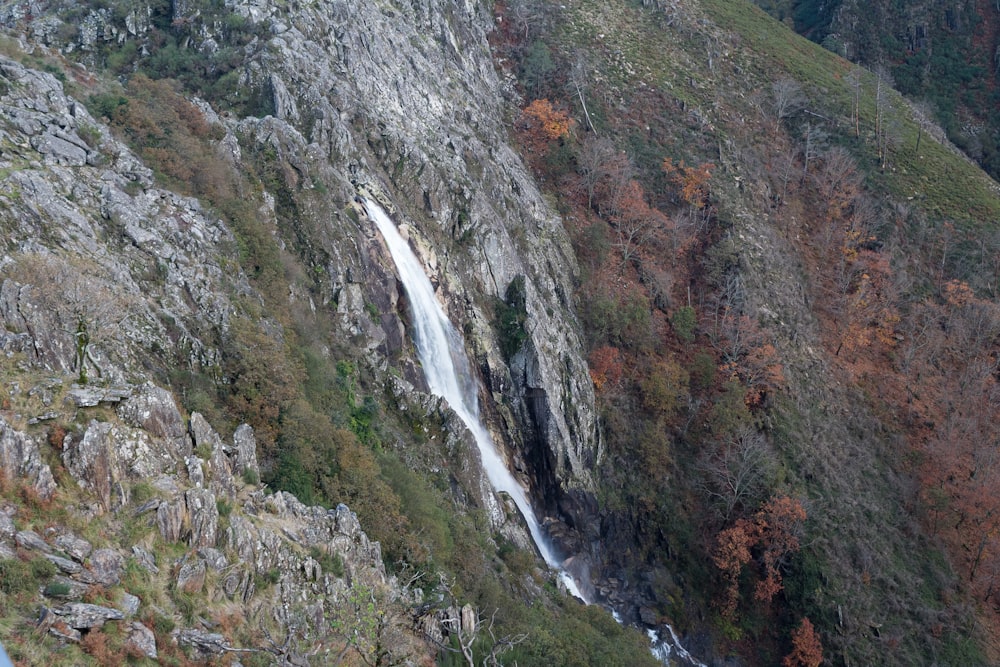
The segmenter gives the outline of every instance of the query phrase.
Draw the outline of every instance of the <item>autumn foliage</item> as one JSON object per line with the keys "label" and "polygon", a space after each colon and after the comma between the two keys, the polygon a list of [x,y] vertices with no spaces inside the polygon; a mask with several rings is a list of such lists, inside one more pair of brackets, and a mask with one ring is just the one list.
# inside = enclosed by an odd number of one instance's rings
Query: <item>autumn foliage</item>
{"label": "autumn foliage", "polygon": [[762,575],[755,585],[754,598],[761,602],[770,602],[782,589],[781,568],[787,556],[799,550],[799,536],[807,514],[799,500],[784,496],[771,498],[752,518],[742,518],[718,534],[716,549],[713,554],[713,562],[722,574],[726,587],[721,606],[723,615],[729,618],[735,612],[739,599],[739,580],[744,567],[756,557]]}
{"label": "autumn foliage", "polygon": [[822,645],[812,624],[808,618],[803,618],[799,626],[792,633],[793,651],[782,660],[782,667],[817,667],[823,663]]}
{"label": "autumn foliage", "polygon": [[544,153],[552,143],[568,137],[575,123],[565,111],[555,108],[548,99],[535,99],[522,112],[519,124],[523,141],[531,153]]}
{"label": "autumn foliage", "polygon": [[710,163],[704,163],[698,166],[687,166],[683,160],[676,164],[668,156],[662,163],[662,168],[667,176],[679,189],[684,202],[697,209],[704,209],[708,205],[709,191],[709,181],[715,166]]}

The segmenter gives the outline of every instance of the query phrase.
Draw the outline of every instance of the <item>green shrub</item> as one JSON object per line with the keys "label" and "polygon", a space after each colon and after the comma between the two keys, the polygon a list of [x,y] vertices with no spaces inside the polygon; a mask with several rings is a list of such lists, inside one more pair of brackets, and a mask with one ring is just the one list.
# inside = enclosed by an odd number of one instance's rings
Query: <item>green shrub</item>
{"label": "green shrub", "polygon": [[676,310],[672,316],[671,321],[674,331],[678,339],[686,343],[694,342],[695,337],[695,331],[697,322],[696,313],[693,307],[689,306],[682,306]]}
{"label": "green shrub", "polygon": [[27,591],[31,589],[33,582],[28,564],[18,559],[12,559],[8,560],[0,560],[0,592],[7,594],[14,594]]}
{"label": "green shrub", "polygon": [[244,468],[242,475],[242,479],[244,483],[248,485],[255,486],[260,483],[260,477],[259,473],[255,470],[251,468]]}
{"label": "green shrub", "polygon": [[62,582],[52,582],[47,585],[44,590],[44,595],[48,597],[64,597],[70,594],[71,588],[69,584]]}
{"label": "green shrub", "polygon": [[498,332],[501,351],[508,361],[519,351],[527,339],[528,335],[525,326],[527,318],[525,282],[523,276],[517,276],[509,284],[503,301],[498,300],[496,304],[496,325]]}
{"label": "green shrub", "polygon": [[331,574],[338,578],[343,578],[344,574],[344,563],[340,553],[331,553],[327,550],[317,546],[310,547],[310,556],[317,561],[324,572]]}

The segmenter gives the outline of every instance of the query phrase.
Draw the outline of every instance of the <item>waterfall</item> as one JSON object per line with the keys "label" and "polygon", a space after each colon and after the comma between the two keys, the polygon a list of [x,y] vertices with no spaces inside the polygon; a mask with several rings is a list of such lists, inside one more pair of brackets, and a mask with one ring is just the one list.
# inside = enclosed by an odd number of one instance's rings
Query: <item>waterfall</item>
{"label": "waterfall", "polygon": [[[475,439],[487,477],[494,490],[507,493],[521,512],[536,547],[547,564],[556,571],[569,592],[589,605],[575,580],[563,569],[551,543],[545,535],[523,488],[511,474],[479,417],[478,384],[472,374],[461,336],[448,319],[421,264],[384,210],[373,202],[364,198],[363,205],[369,217],[378,227],[393,259],[411,306],[416,347],[429,388],[432,393],[445,399],[465,424]],[[672,627],[663,624],[666,633],[648,630],[653,654],[667,666],[673,660],[695,667],[706,667],[685,650]],[[623,622],[617,613],[612,613],[618,622]]]}
{"label": "waterfall", "polygon": [[484,471],[494,490],[509,495],[521,513],[536,547],[546,563],[556,571],[569,592],[588,603],[576,582],[561,566],[561,562],[541,526],[524,489],[511,474],[479,416],[478,385],[472,373],[461,336],[447,317],[421,264],[386,213],[376,204],[366,199],[362,204],[380,231],[393,259],[411,305],[415,341],[419,358],[431,393],[444,398],[470,431],[478,447]]}

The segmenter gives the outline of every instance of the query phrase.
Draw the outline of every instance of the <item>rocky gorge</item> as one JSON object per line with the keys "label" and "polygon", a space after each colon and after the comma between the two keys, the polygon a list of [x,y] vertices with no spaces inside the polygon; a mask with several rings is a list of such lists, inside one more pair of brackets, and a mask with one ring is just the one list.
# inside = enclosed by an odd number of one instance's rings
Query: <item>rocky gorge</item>
{"label": "rocky gorge", "polygon": [[[167,636],[150,637],[153,620],[185,616],[168,640],[200,655],[263,651],[290,661],[296,637],[316,651],[334,609],[360,588],[393,604],[417,595],[386,575],[377,543],[370,542],[347,507],[307,508],[289,494],[263,495],[252,428],[243,424],[225,444],[198,412],[184,419],[167,391],[147,382],[169,378],[173,364],[227,383],[223,348],[234,327],[258,316],[261,334],[281,341],[285,324],[259,311],[267,302],[241,265],[243,240],[203,201],[173,192],[108,127],[111,117],[96,118],[54,75],[3,58],[0,214],[6,239],[0,293],[5,361],[4,468],[7,481],[48,509],[64,484],[77,502],[66,523],[103,525],[113,535],[125,520],[143,540],[96,549],[70,527],[9,504],[6,557],[49,559],[59,571],[44,606],[49,633],[71,643],[108,622],[128,623],[129,644],[152,658]],[[218,163],[237,173],[265,158],[271,178],[254,196],[262,222],[307,273],[286,287],[288,300],[327,312],[334,332],[358,353],[355,363],[387,387],[397,410],[443,415],[450,450],[460,449],[454,497],[474,508],[497,506],[460,427],[427,396],[407,343],[405,300],[373,227],[351,208],[358,187],[385,202],[405,224],[453,318],[463,328],[486,389],[485,416],[560,546],[585,571],[602,560],[592,471],[601,454],[592,387],[571,302],[576,268],[565,230],[504,135],[511,85],[495,70],[486,37],[495,19],[482,5],[434,3],[393,7],[325,2],[292,7],[269,3],[233,3],[224,9],[261,33],[244,47],[239,85],[273,113],[265,116],[221,114],[197,99],[186,109],[210,125]],[[67,68],[76,95],[101,94],[87,68],[97,68],[109,45],[140,44],[154,34],[159,5],[136,5],[124,15],[104,9],[72,11],[59,5],[7,4],[2,20],[17,49],[44,57],[71,53],[81,63]],[[242,605],[275,626],[272,646],[237,646],[209,631],[216,625],[176,601],[142,606],[146,624],[140,623],[125,572],[162,583],[162,591]],[[515,348],[501,350],[492,313],[517,284],[523,325]],[[207,57],[226,43],[227,30],[219,21],[192,20],[190,49]],[[493,513],[493,528],[530,549],[524,529]],[[419,645],[447,633],[447,612],[423,635],[406,629]],[[198,11],[176,2],[168,19],[177,25]],[[80,607],[94,584],[110,592],[96,606]],[[187,547],[176,559],[158,553],[163,544]],[[62,542],[84,545],[78,553],[64,550]],[[90,574],[109,560],[107,575]]]}

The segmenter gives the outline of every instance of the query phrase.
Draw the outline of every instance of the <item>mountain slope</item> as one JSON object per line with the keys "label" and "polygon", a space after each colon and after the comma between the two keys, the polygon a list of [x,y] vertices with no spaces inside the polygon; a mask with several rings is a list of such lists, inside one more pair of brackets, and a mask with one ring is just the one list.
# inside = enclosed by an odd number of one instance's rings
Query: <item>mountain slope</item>
{"label": "mountain slope", "polygon": [[[408,304],[377,234],[353,203],[358,192],[381,200],[403,226],[465,338],[481,381],[483,413],[559,547],[592,582],[595,596],[629,623],[653,630],[668,621],[702,660],[809,664],[819,649],[831,664],[989,663],[994,564],[993,507],[981,494],[996,474],[982,445],[995,415],[997,188],[880,79],[796,36],[747,2],[576,0],[552,3],[171,3],[6,7],[2,22],[31,54],[8,42],[4,48],[34,69],[4,60],[2,315],[7,359],[5,420],[39,444],[39,455],[4,467],[32,476],[44,454],[60,490],[81,476],[41,441],[61,442],[53,427],[25,423],[44,409],[45,375],[100,387],[153,380],[173,391],[187,414],[203,414],[227,439],[245,421],[255,433],[263,480],[309,504],[349,504],[401,586],[388,609],[403,636],[389,648],[425,656],[464,641],[457,607],[494,615],[494,641],[474,645],[479,659],[502,647],[517,664],[635,664],[652,660],[641,635],[561,595],[536,560],[515,512],[486,488],[469,437],[446,404],[429,396],[411,344]],[[349,619],[300,633],[303,654],[323,645],[364,661]],[[101,481],[68,502],[112,502]],[[61,429],[88,431],[70,409],[52,416]],[[405,610],[438,619],[415,630],[395,616]],[[19,514],[32,510],[18,486],[4,496]],[[228,639],[244,637],[252,616],[243,606]],[[192,625],[175,599],[161,616]],[[37,591],[17,591],[18,610],[36,603]],[[178,470],[178,479],[196,486],[197,470]]]}

